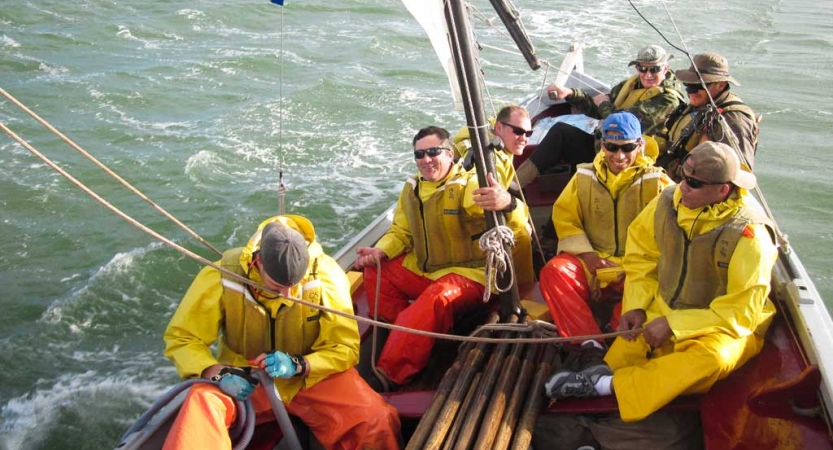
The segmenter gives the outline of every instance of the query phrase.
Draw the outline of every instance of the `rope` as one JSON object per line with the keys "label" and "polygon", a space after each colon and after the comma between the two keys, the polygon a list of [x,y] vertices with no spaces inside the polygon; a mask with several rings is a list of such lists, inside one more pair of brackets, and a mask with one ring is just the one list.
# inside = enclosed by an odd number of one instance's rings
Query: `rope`
{"label": "rope", "polygon": [[[374,374],[383,386],[384,391],[389,391],[390,387],[387,376],[378,369],[376,357],[378,338],[378,327],[373,326],[371,346],[371,368]],[[381,292],[381,263],[380,259],[374,256],[374,261],[376,265],[377,272],[375,291],[374,314],[374,320],[378,321],[378,312],[379,300]]]}
{"label": "rope", "polygon": [[[495,226],[495,227],[483,233],[479,240],[479,247],[486,254],[485,275],[487,288],[484,291],[483,303],[488,303],[491,295],[491,289],[492,285],[498,293],[503,293],[508,291],[513,286],[515,274],[513,265],[509,259],[512,255],[505,250],[505,246],[514,246],[514,235],[511,229],[506,226]],[[510,274],[506,288],[498,285],[497,273],[505,273],[508,266]]]}
{"label": "rope", "polygon": [[283,143],[283,116],[284,112],[283,99],[283,73],[284,51],[284,8],[280,7],[280,37],[279,78],[278,82],[279,90],[278,138],[279,158],[279,178],[278,201],[278,210],[280,215],[285,214],[285,197],[287,189],[283,182],[283,164],[284,160]]}
{"label": "rope", "polygon": [[106,166],[38,115],[23,104],[5,90],[0,87],[0,93],[13,103],[40,123],[50,131],[84,156],[125,187],[152,206],[155,209],[188,233],[197,240],[218,255],[222,255],[222,253],[191,229],[149,198],[144,194]]}

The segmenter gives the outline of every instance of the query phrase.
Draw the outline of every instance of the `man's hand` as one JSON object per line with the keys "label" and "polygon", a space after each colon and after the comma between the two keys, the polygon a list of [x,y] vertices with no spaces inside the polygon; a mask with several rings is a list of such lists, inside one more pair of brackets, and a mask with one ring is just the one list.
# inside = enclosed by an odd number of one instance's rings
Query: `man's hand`
{"label": "man's hand", "polygon": [[226,394],[241,401],[243,401],[251,395],[258,383],[256,379],[252,378],[247,372],[242,369],[216,364],[211,366],[203,371],[202,376],[216,382],[218,387]]}
{"label": "man's hand", "polygon": [[[635,309],[627,312],[620,317],[617,331],[621,332],[635,330],[641,328],[646,319],[646,312],[642,309]],[[628,334],[620,336],[629,341],[634,341],[636,338],[636,333]]]}
{"label": "man's hand", "polygon": [[473,193],[473,200],[476,205],[487,211],[501,211],[507,209],[510,205],[513,197],[498,183],[493,173],[487,173],[487,179],[489,186],[476,189]]}
{"label": "man's hand", "polygon": [[594,102],[597,106],[606,101],[607,101],[611,100],[608,94],[599,94],[595,96],[594,95],[593,100]]}
{"label": "man's hand", "polygon": [[644,327],[643,335],[646,342],[653,348],[658,348],[665,344],[674,335],[669,325],[666,317],[660,317],[653,320]]}
{"label": "man's hand", "polygon": [[375,260],[384,261],[387,257],[383,251],[379,249],[371,247],[359,247],[355,252],[359,255],[353,264],[353,269],[360,269],[367,266],[375,266]]}
{"label": "man's hand", "polygon": [[218,383],[218,387],[225,393],[241,401],[245,401],[251,394],[254,391],[255,387],[243,378],[237,375],[228,373],[228,374],[223,375]]}
{"label": "man's hand", "polygon": [[567,88],[560,86],[552,84],[547,89],[548,97],[552,100],[566,99],[568,97],[572,95],[572,89]]}
{"label": "man's hand", "polygon": [[290,378],[295,376],[298,371],[298,367],[292,360],[290,356],[285,353],[278,351],[273,351],[275,352],[264,353],[258,356],[254,361],[260,368],[265,370],[274,378]]}
{"label": "man's hand", "polygon": [[596,276],[596,270],[598,269],[610,267],[616,267],[618,265],[609,260],[599,257],[597,253],[593,252],[588,252],[577,255],[584,263],[592,275]]}

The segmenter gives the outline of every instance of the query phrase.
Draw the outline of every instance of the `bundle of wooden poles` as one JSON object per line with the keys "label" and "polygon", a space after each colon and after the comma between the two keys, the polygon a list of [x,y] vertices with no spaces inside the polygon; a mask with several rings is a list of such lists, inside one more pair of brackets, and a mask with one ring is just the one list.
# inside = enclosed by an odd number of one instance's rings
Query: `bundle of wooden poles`
{"label": "bundle of wooden poles", "polygon": [[[552,344],[524,343],[520,342],[492,343],[465,343],[456,360],[444,375],[428,408],[424,414],[405,450],[431,449],[436,450],[502,450],[507,449],[528,450],[531,440],[532,432],[545,400],[544,384],[560,360],[558,356],[558,347]],[[514,330],[511,326],[502,328],[485,326],[475,332],[474,336],[510,338],[533,337],[532,328],[517,324]],[[497,323],[497,317],[493,316],[488,323]],[[518,322],[516,317],[510,321]]]}

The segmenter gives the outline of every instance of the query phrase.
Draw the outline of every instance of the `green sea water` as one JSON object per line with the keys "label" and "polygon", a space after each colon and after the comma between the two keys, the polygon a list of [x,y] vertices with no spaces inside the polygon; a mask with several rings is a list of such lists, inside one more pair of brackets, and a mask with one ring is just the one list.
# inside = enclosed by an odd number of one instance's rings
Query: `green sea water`
{"label": "green sea water", "polygon": [[[423,32],[398,1],[289,1],[283,8],[263,2],[217,0],[121,2],[109,0],[0,0],[0,86],[219,248],[241,245],[262,219],[278,212],[280,173],[284,175],[286,211],[312,218],[323,246],[332,254],[395,200],[405,176],[414,170],[409,142],[417,129],[433,123],[455,130],[465,122],[461,112],[453,111],[445,78]],[[95,202],[7,136],[0,133],[0,368],[0,449],[110,449],[133,420],[177,378],[163,354],[162,332],[199,265],[142,233]],[[739,95],[763,117],[756,170],[767,201],[829,307],[833,304],[833,271],[830,267],[833,153],[827,150],[833,123],[833,5],[828,2],[709,0],[702,2],[635,1],[641,12],[677,45],[682,46],[666,8],[692,52],[717,51],[728,57]],[[482,55],[491,107],[519,100],[554,78],[557,66],[571,41],[584,44],[586,71],[611,85],[629,75],[627,63],[641,46],[663,41],[625,2],[602,0],[589,6],[565,1],[515,0],[540,57],[556,67],[532,73],[519,55],[484,48]],[[215,256],[5,99],[0,99],[0,121],[134,219],[209,259]],[[494,46],[512,48],[504,34],[476,20],[477,38]],[[476,1],[476,10],[493,19],[488,1]],[[673,68],[687,68],[682,53],[676,52]]]}

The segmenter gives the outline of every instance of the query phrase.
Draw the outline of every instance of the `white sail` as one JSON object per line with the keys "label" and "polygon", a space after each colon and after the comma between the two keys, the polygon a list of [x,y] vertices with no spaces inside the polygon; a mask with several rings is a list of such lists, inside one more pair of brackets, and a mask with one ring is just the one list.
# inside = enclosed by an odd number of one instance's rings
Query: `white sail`
{"label": "white sail", "polygon": [[459,89],[450,46],[443,10],[443,0],[401,0],[411,14],[423,28],[427,34],[433,47],[448,78],[454,104],[456,110],[463,110],[462,98]]}

